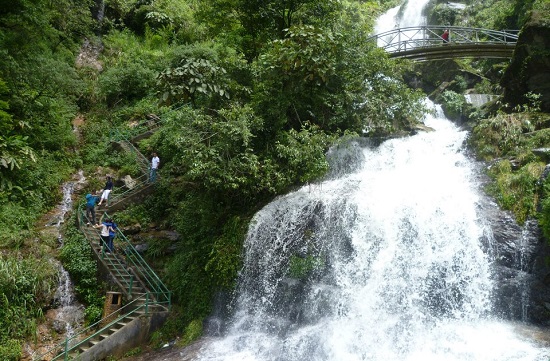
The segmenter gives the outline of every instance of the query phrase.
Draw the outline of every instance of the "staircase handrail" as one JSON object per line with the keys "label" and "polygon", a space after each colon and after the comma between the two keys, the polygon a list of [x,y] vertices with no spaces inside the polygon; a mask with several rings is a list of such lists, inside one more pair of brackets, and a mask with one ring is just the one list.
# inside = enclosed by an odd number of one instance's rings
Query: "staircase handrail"
{"label": "staircase handrail", "polygon": [[142,175],[134,179],[136,182],[135,186],[126,190],[121,193],[117,193],[111,192],[111,193],[107,201],[107,205],[110,206],[115,204],[121,200],[125,198],[130,194],[137,191],[142,189],[146,185],[150,184],[149,179],[149,174],[142,174]]}
{"label": "staircase handrail", "polygon": [[110,130],[110,137],[111,141],[129,140],[140,135],[145,133],[154,131],[160,127],[161,119],[159,118],[153,121],[153,124],[150,125],[148,121],[146,121],[145,130],[143,129],[144,127],[139,126],[133,129],[126,128],[122,129],[118,129],[114,128]]}
{"label": "staircase handrail", "polygon": [[[126,128],[124,131],[120,129],[114,129],[111,133],[111,140],[128,140],[141,134],[158,129],[163,121],[166,115],[173,112],[178,110],[188,105],[183,104],[178,107],[169,109],[159,115],[153,114],[149,115],[147,119],[142,119],[139,123],[138,127],[134,128],[140,130],[134,134],[130,129]],[[122,136],[122,139],[117,139],[116,136]],[[142,131],[144,127],[146,130]]]}
{"label": "staircase handrail", "polygon": [[112,142],[123,142],[127,144],[128,144],[131,149],[131,150],[138,158],[138,162],[139,162],[147,168],[149,167],[149,161],[130,140],[129,138],[128,138],[117,129],[112,129],[110,132],[110,138]]}
{"label": "staircase handrail", "polygon": [[[160,305],[165,304],[169,310],[171,307],[171,293],[158,276],[141,256],[121,230],[117,227],[116,231],[119,238],[123,240],[123,247],[127,262],[129,261],[134,267],[133,272],[138,273],[137,277],[143,284],[154,296],[154,303]],[[122,287],[124,289],[128,289],[129,296],[132,296],[133,279],[134,275],[128,271],[128,266],[122,263],[118,257],[110,258],[105,258],[105,252],[102,246],[102,260],[110,264],[119,277],[115,277],[118,283],[123,282],[126,284],[126,288]],[[84,219],[88,220],[81,205],[79,215],[79,223],[80,227],[84,227]],[[99,219],[107,218],[111,218],[106,211]],[[96,231],[99,240],[99,232]],[[130,279],[123,277],[127,275]]]}
{"label": "staircase handrail", "polygon": [[[149,291],[156,295],[155,299],[158,304],[167,304],[169,309],[171,306],[171,293],[158,276],[147,263],[120,229],[117,226],[117,234],[125,246],[124,251],[126,255],[126,260],[135,266],[134,272],[139,273],[141,281],[146,283]],[[103,215],[110,218],[107,212]]]}
{"label": "staircase handrail", "polygon": [[[50,361],[54,361],[63,356],[64,360],[68,360],[68,354],[123,319],[130,316],[144,308],[147,316],[150,305],[160,305],[167,304],[167,309],[171,309],[171,293],[161,280],[128,240],[121,230],[117,228],[117,234],[125,243],[124,253],[126,258],[136,267],[132,270],[143,275],[146,282],[145,293],[140,297],[134,299],[129,303],[123,306],[124,309],[136,302],[145,299],[145,302],[127,313],[121,315],[84,339],[69,347],[71,341],[88,332],[115,314],[120,313],[120,309],[115,311],[70,337],[65,339],[65,341],[54,346],[44,353],[37,357],[33,357],[33,360],[42,360],[47,355],[63,347],[65,349]],[[118,275],[115,279],[120,287],[120,280],[127,283],[129,296],[131,296],[133,274],[129,272],[127,266],[121,262],[119,257],[105,258],[105,245],[100,243],[102,260],[109,263]],[[145,167],[141,169],[148,167],[148,160],[120,130],[114,128],[110,135],[111,140],[116,138],[127,143]],[[129,193],[141,189],[146,184],[150,184],[148,172],[144,172],[138,179],[136,186],[111,198],[108,204],[123,198]],[[85,211],[85,201],[77,207],[77,217],[79,229],[90,223]],[[162,119],[156,115],[152,124],[146,124],[149,131],[158,128]],[[98,241],[102,241],[99,232],[94,229]],[[82,232],[89,243],[93,242],[86,233]],[[99,218],[110,217],[106,212]],[[130,276],[130,282],[122,276]],[[121,270],[125,271],[126,275],[123,275]]]}
{"label": "staircase handrail", "polygon": [[[112,267],[115,274],[115,281],[120,285],[123,290],[128,290],[127,297],[132,297],[132,291],[134,284],[134,275],[128,271],[127,266],[121,262],[118,257],[110,258],[105,257],[105,245],[101,243],[101,252],[100,256],[103,261],[108,264]],[[86,227],[85,220],[89,221],[84,211],[83,210],[83,206],[80,206],[78,214],[79,224],[79,228]],[[95,229],[94,232],[97,236],[98,241],[102,242],[99,232]],[[84,235],[87,239],[89,243],[94,242],[94,240],[90,240],[84,233]],[[121,284],[122,281],[125,284]],[[104,217],[102,216],[100,219]]]}
{"label": "staircase handrail", "polygon": [[119,316],[114,320],[108,323],[97,331],[76,343],[77,344],[70,345],[71,341],[75,340],[80,336],[87,333],[98,326],[103,322],[119,312],[120,314],[120,310],[116,310],[93,324],[81,330],[73,336],[67,338],[62,342],[53,346],[46,352],[32,359],[36,361],[41,360],[45,356],[61,348],[65,349],[50,361],[56,360],[63,355],[66,361],[68,354],[99,334],[108,329],[122,319],[131,316],[139,311],[143,308],[145,309],[145,314],[149,314],[149,306],[152,304],[151,299],[148,294],[145,294],[141,297],[135,299],[128,304],[124,305],[122,309],[126,308],[136,302],[145,300],[144,304],[140,305],[129,312]]}

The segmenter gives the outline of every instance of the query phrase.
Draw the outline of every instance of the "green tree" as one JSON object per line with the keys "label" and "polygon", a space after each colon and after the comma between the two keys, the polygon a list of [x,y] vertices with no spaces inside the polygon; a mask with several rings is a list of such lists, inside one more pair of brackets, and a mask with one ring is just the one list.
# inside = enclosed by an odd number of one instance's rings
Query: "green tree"
{"label": "green tree", "polygon": [[256,104],[257,113],[264,117],[271,128],[273,136],[279,129],[299,129],[308,122],[318,126],[325,131],[332,132],[345,129],[357,132],[386,133],[409,126],[420,113],[421,93],[409,90],[400,77],[405,67],[388,58],[385,54],[371,44],[367,44],[352,32],[334,33],[329,30],[316,28],[312,26],[297,26],[289,29],[287,38],[273,41],[268,51],[260,56],[256,65],[259,81],[253,96]]}
{"label": "green tree", "polygon": [[188,58],[182,60],[178,67],[165,70],[159,76],[159,86],[161,94],[161,100],[164,104],[169,105],[174,103],[190,101],[195,107],[197,104],[197,97],[201,95],[207,97],[217,96],[222,97],[229,98],[228,91],[224,84],[226,83],[225,78],[226,70],[222,67],[216,65],[207,59]]}
{"label": "green tree", "polygon": [[228,30],[228,23],[230,31],[236,35],[236,42],[250,62],[260,54],[261,50],[269,41],[286,37],[286,29],[299,23],[304,24],[317,24],[322,22],[327,23],[339,7],[339,2],[331,0],[290,0],[286,1],[270,0],[266,1],[254,0],[213,0],[203,5],[200,16],[211,24],[215,34],[219,34]]}

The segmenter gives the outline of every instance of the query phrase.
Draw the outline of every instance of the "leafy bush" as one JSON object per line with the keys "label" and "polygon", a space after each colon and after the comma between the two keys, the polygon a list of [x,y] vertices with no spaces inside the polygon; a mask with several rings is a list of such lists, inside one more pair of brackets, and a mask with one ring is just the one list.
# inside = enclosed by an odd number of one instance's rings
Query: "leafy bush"
{"label": "leafy bush", "polygon": [[544,164],[535,162],[527,164],[513,173],[510,161],[504,160],[497,163],[490,169],[489,175],[496,181],[489,186],[489,192],[495,197],[502,208],[512,211],[517,221],[522,225],[529,217],[536,215],[536,205],[538,197],[538,188],[537,184],[544,168]]}
{"label": "leafy bush", "polygon": [[145,203],[137,204],[131,205],[123,210],[116,212],[116,219],[117,223],[127,225],[138,223],[144,225],[149,224],[152,220],[150,212],[150,207]]}
{"label": "leafy bush", "polygon": [[222,231],[222,235],[215,240],[207,263],[205,269],[215,281],[216,285],[233,289],[238,271],[241,267],[242,263],[241,256],[242,243],[244,239],[248,222],[244,222],[238,217],[232,217],[225,225]]}
{"label": "leafy bush", "polygon": [[57,280],[57,270],[46,260],[30,258],[8,257],[0,255],[0,345],[11,339],[21,339],[30,335],[35,331],[36,324],[35,319],[42,316],[41,309],[48,302]]}
{"label": "leafy bush", "polygon": [[22,347],[19,341],[11,339],[8,340],[0,344],[0,359],[6,361],[19,361],[22,353]]}
{"label": "leafy bush", "polygon": [[455,22],[460,12],[460,10],[456,8],[449,6],[447,2],[443,4],[438,4],[431,10],[430,15],[430,24],[438,24],[442,25],[451,26],[455,25]]}
{"label": "leafy bush", "polygon": [[0,247],[10,249],[19,249],[28,238],[32,236],[31,226],[35,219],[37,210],[32,208],[27,208],[20,204],[16,203],[0,204]]}
{"label": "leafy bush", "polygon": [[100,311],[103,307],[104,298],[101,294],[103,290],[97,279],[97,264],[92,255],[92,251],[88,242],[79,230],[74,226],[75,222],[74,215],[66,228],[64,233],[65,237],[63,248],[61,249],[60,258],[64,267],[70,275],[75,285],[75,292],[77,296],[88,308],[85,313],[87,322],[91,324],[99,320],[101,315]]}
{"label": "leafy bush", "polygon": [[460,120],[462,114],[462,110],[465,103],[465,99],[463,95],[450,90],[445,90],[442,94],[442,102],[443,100],[442,106],[444,110],[446,115],[450,118],[454,120]]}
{"label": "leafy bush", "polygon": [[109,106],[114,106],[120,102],[124,103],[129,102],[146,97],[150,94],[152,87],[155,82],[156,72],[148,67],[142,62],[137,61],[121,64],[116,67],[112,67],[103,72],[99,80],[101,96],[104,96],[106,101]]}
{"label": "leafy bush", "polygon": [[183,335],[181,339],[178,343],[179,346],[185,346],[198,339],[202,335],[203,329],[203,324],[201,320],[192,320],[186,327],[184,331]]}

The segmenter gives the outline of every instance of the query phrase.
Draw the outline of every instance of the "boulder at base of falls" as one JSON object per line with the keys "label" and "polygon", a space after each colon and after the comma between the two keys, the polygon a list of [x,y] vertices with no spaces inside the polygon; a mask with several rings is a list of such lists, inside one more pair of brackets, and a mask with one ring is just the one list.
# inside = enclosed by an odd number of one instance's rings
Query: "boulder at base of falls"
{"label": "boulder at base of falls", "polygon": [[498,315],[509,320],[527,322],[543,326],[550,326],[550,263],[546,260],[550,259],[550,244],[544,240],[536,220],[527,220],[524,225],[518,225],[511,214],[502,210],[493,202],[481,202],[480,209],[489,221],[492,237],[488,237],[485,251],[493,257],[493,267],[495,286],[493,297],[494,307],[493,311]]}

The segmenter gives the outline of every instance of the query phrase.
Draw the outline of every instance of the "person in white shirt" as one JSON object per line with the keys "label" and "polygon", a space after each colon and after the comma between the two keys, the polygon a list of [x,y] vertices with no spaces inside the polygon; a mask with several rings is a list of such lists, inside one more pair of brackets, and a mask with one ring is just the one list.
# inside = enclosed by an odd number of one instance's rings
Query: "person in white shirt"
{"label": "person in white shirt", "polygon": [[154,153],[152,154],[151,165],[150,178],[150,182],[155,182],[159,165],[160,164],[160,160],[156,153]]}
{"label": "person in white shirt", "polygon": [[100,201],[98,204],[98,206],[102,205],[103,201],[108,202],[108,199],[109,195],[113,188],[113,184],[112,179],[110,176],[107,176],[107,179],[106,184],[103,190]]}
{"label": "person in white shirt", "polygon": [[112,239],[110,235],[111,232],[115,232],[114,228],[112,226],[112,220],[110,219],[106,219],[101,225],[97,225],[93,227],[96,228],[101,228],[100,238],[101,240],[100,244],[104,251],[109,253],[114,251],[113,243]]}

